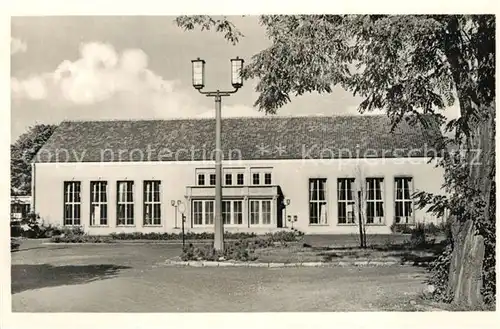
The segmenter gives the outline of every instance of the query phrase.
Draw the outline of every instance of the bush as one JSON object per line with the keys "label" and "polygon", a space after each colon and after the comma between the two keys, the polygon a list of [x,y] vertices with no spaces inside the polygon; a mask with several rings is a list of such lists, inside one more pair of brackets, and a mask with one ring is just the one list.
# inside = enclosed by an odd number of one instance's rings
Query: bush
{"label": "bush", "polygon": [[[182,240],[182,233],[158,233],[154,232],[148,233],[136,232],[131,233],[111,233],[110,237],[116,240]],[[200,233],[190,232],[186,232],[184,236],[185,240],[214,240],[214,233],[204,232]],[[256,237],[255,233],[234,232],[236,233],[229,232],[225,232],[224,235],[225,239],[237,240],[240,239]]]}
{"label": "bush", "polygon": [[429,264],[428,271],[430,272],[430,276],[427,283],[434,286],[435,290],[432,296],[435,300],[445,302],[451,302],[451,297],[447,291],[448,278],[451,259],[452,251],[452,245],[448,244],[442,253],[433,261]]}
{"label": "bush", "polygon": [[425,225],[421,223],[417,223],[415,227],[411,232],[411,234],[410,243],[412,247],[418,247],[426,245],[427,242],[426,239]]}
{"label": "bush", "polygon": [[193,246],[193,244],[188,244],[190,245],[182,250],[181,259],[184,261],[194,260],[198,261],[202,260],[209,261],[228,260],[243,261],[253,261],[257,259],[254,253],[254,250],[251,246],[248,240],[243,240],[225,243],[224,251],[216,251],[213,245]]}
{"label": "bush", "polygon": [[11,239],[10,243],[11,247],[11,252],[14,251],[15,251],[19,250],[20,246],[20,243],[12,239]]}
{"label": "bush", "polygon": [[82,235],[63,235],[59,236],[54,236],[51,238],[51,242],[58,243],[110,243],[114,241],[109,237],[107,236],[102,236]]}

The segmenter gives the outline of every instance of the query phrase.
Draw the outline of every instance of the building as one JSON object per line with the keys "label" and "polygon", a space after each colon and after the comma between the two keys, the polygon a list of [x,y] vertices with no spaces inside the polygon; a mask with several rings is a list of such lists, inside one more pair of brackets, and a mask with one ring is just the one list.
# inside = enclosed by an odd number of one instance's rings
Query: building
{"label": "building", "polygon": [[11,204],[10,212],[11,214],[11,221],[19,221],[27,217],[31,210],[31,196],[11,196],[10,202]]}
{"label": "building", "polygon": [[[222,120],[223,178],[223,215],[226,231],[251,231],[260,233],[292,227],[311,234],[348,234],[357,232],[358,210],[364,213],[368,233],[390,233],[391,224],[436,220],[423,210],[416,209],[410,197],[413,191],[439,192],[443,181],[443,171],[428,161],[436,153],[431,144],[440,131],[402,123],[392,132],[388,118],[384,116],[316,116],[312,117],[284,117],[228,118]],[[177,232],[181,224],[182,213],[186,216],[186,229],[193,232],[213,231],[215,182],[214,159],[215,119],[178,119],[167,120],[63,122],[37,155],[33,168],[33,201],[36,211],[45,222],[55,225],[81,225],[90,234],[108,234],[114,232]]]}

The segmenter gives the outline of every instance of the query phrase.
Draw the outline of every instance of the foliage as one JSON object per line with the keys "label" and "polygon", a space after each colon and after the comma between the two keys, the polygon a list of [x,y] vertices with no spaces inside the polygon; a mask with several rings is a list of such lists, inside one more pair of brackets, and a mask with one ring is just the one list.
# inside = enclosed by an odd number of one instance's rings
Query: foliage
{"label": "foliage", "polygon": [[226,40],[230,41],[232,44],[236,44],[243,35],[226,17],[215,19],[209,16],[201,15],[196,15],[194,16],[180,16],[176,18],[176,22],[178,26],[182,27],[186,30],[193,30],[196,26],[200,26],[202,31],[205,30],[210,30],[213,28],[218,32],[223,33]]}
{"label": "foliage", "polygon": [[11,195],[31,195],[31,163],[37,153],[52,135],[57,126],[53,125],[45,125],[41,124],[30,127],[28,131],[20,136],[15,143],[11,145],[10,149],[11,161],[10,159],[11,179]]}
{"label": "foliage", "polygon": [[435,290],[433,294],[434,298],[440,301],[446,302],[450,302],[451,299],[448,293],[447,285],[451,259],[452,249],[452,245],[448,244],[443,252],[432,262],[428,268],[430,275],[427,283],[434,286]]}
{"label": "foliage", "polygon": [[84,235],[76,234],[69,234],[67,235],[54,236],[51,238],[51,242],[58,243],[109,243],[113,242],[113,239],[107,236],[90,235],[82,234]]}
{"label": "foliage", "polygon": [[210,261],[225,260],[248,261],[252,261],[257,259],[255,252],[256,249],[270,248],[276,245],[287,246],[287,243],[300,240],[304,233],[295,229],[290,231],[280,231],[272,233],[268,233],[263,236],[257,237],[247,237],[241,238],[236,241],[230,241],[225,243],[224,251],[217,251],[210,245],[199,246],[195,247],[191,244],[183,250],[181,257],[182,260],[205,260]]}
{"label": "foliage", "polygon": [[[112,239],[119,240],[182,240],[182,233],[158,233],[154,232],[148,233],[136,232],[131,233],[111,233],[110,236]],[[214,240],[214,234],[207,232],[198,233],[190,232],[185,232],[185,240]],[[225,232],[224,235],[225,239],[238,239],[255,237],[257,235],[255,233],[233,232]]]}
{"label": "foliage", "polygon": [[224,251],[218,251],[214,249],[213,245],[209,244],[194,247],[193,244],[189,244],[189,246],[183,249],[181,256],[182,261],[197,260],[214,261],[225,260],[248,261],[253,261],[257,259],[254,253],[254,249],[250,248],[248,240],[240,240],[238,241],[226,243]]}
{"label": "foliage", "polygon": [[11,248],[11,252],[14,251],[20,250],[19,249],[20,247],[20,243],[17,241],[13,239],[11,239],[10,244]]}

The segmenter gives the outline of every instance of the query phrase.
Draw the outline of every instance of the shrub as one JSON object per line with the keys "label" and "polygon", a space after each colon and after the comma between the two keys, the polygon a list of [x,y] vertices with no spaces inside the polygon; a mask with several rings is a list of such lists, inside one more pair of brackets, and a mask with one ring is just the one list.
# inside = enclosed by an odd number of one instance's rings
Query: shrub
{"label": "shrub", "polygon": [[436,300],[444,302],[451,302],[451,297],[447,291],[448,278],[451,259],[452,251],[452,245],[448,244],[442,253],[431,262],[428,268],[430,275],[427,283],[434,286],[435,290],[432,296]]}
{"label": "shrub", "polygon": [[60,236],[54,236],[51,238],[51,242],[58,243],[109,243],[114,241],[109,237],[107,236],[80,235],[62,235]]}
{"label": "shrub", "polygon": [[238,241],[229,242],[225,244],[224,251],[216,251],[212,244],[208,244],[196,247],[191,244],[182,250],[181,259],[184,261],[194,260],[198,261],[202,260],[209,261],[225,260],[246,261],[253,261],[257,259],[254,253],[254,250],[248,240],[243,239]]}
{"label": "shrub", "polygon": [[413,230],[413,225],[405,224],[401,224],[393,223],[390,227],[392,233],[411,234]]}
{"label": "shrub", "polygon": [[411,232],[411,238],[410,243],[412,247],[418,247],[426,245],[426,238],[425,225],[421,223],[417,223],[415,227]]}
{"label": "shrub", "polygon": [[20,246],[20,243],[19,242],[12,239],[11,239],[10,243],[11,247],[11,252],[14,251],[15,251],[19,250]]}

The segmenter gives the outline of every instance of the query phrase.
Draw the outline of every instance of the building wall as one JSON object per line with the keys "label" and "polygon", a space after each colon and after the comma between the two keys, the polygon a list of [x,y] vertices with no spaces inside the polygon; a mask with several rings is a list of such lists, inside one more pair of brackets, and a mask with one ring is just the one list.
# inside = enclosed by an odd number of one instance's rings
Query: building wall
{"label": "building wall", "polygon": [[[144,162],[138,163],[125,162],[121,163],[36,163],[35,168],[35,182],[34,209],[47,224],[63,225],[63,187],[64,181],[81,181],[81,224],[89,234],[108,234],[114,232],[179,232],[175,225],[175,208],[171,206],[171,200],[180,200],[185,201],[190,189],[187,187],[196,185],[196,172],[205,169],[210,171],[214,164],[207,162]],[[384,225],[367,225],[367,234],[390,233],[390,227],[393,222],[394,212],[394,178],[398,176],[412,176],[414,190],[423,190],[429,192],[439,193],[443,180],[443,171],[423,158],[406,158],[404,159],[369,159],[281,160],[223,162],[223,168],[234,168],[245,173],[245,185],[249,184],[254,167],[272,171],[272,185],[279,186],[285,199],[291,200],[283,214],[286,226],[291,226],[286,220],[287,216],[297,216],[298,221],[293,224],[294,227],[310,234],[347,234],[356,233],[359,228],[355,225],[337,225],[337,179],[349,177],[363,180],[368,177],[384,177]],[[116,182],[121,180],[133,180],[135,184],[134,198],[135,204],[135,226],[116,227]],[[161,180],[161,206],[162,218],[161,225],[146,227],[142,225],[143,208],[142,203],[143,198],[142,185],[144,180]],[[308,186],[310,178],[327,178],[327,213],[328,221],[326,225],[309,225],[309,195]],[[108,181],[108,227],[90,227],[90,181],[103,180]],[[273,215],[273,227],[248,227],[248,209],[243,208],[245,225],[224,227],[228,231],[253,231],[258,233],[282,229],[276,227],[277,216]],[[187,201],[185,209],[187,215],[186,230],[196,232],[213,231],[213,226],[201,227],[191,227],[191,202]],[[415,209],[415,221],[436,222],[440,220],[421,210]],[[279,207],[273,204],[273,214]],[[176,224],[180,228],[180,213]],[[223,195],[230,190],[223,188]]]}

